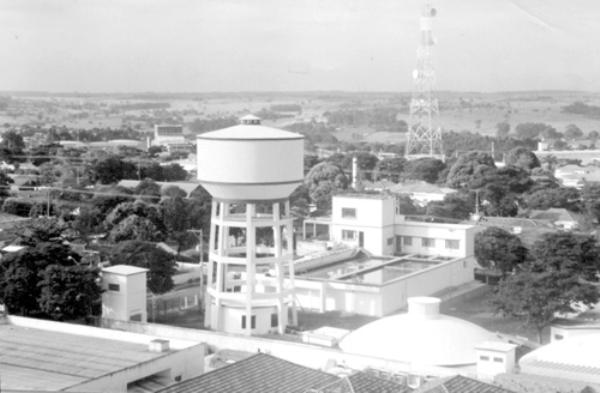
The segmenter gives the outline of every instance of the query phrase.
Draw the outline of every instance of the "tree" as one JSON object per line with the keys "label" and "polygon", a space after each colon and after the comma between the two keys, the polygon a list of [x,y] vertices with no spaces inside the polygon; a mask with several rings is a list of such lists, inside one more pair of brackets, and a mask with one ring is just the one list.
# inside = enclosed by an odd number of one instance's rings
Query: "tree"
{"label": "tree", "polygon": [[173,255],[169,253],[149,242],[137,241],[125,241],[116,245],[112,251],[110,257],[111,265],[117,265],[122,264],[135,266],[149,269],[147,277],[147,285],[149,290],[153,293],[158,294],[166,292],[172,289],[174,285],[172,277],[176,272],[176,263]]}
{"label": "tree", "polygon": [[348,185],[348,179],[341,168],[334,164],[327,162],[323,162],[313,167],[306,176],[305,183],[307,185],[311,199],[317,206],[320,211],[328,211],[331,206],[331,196],[339,190],[347,189]]}
{"label": "tree", "polygon": [[506,165],[510,165],[519,167],[527,171],[531,171],[533,168],[540,167],[540,163],[537,157],[533,152],[528,149],[524,147],[515,147],[514,149],[510,150],[506,156]]}
{"label": "tree", "polygon": [[426,210],[426,214],[430,216],[455,219],[461,220],[468,219],[474,207],[474,199],[466,193],[453,193],[445,196],[443,201],[433,201],[428,203]]}
{"label": "tree", "polygon": [[25,145],[22,136],[14,131],[9,131],[2,134],[2,139],[0,143],[0,158],[5,161],[10,162],[14,162],[23,161],[23,159],[15,156],[22,155],[25,148]]}
{"label": "tree", "polygon": [[125,187],[119,186],[107,186],[98,188],[93,197],[90,201],[93,207],[98,210],[100,217],[104,217],[117,206],[122,203],[132,201],[133,199],[131,190]]}
{"label": "tree", "polygon": [[149,202],[156,202],[160,199],[161,191],[161,186],[153,180],[149,178],[147,178],[138,183],[138,185],[134,189],[134,193],[138,195],[140,199]]}
{"label": "tree", "polygon": [[37,218],[39,219],[34,219],[18,227],[17,232],[18,234],[19,244],[32,247],[41,244],[55,242],[61,242],[63,232],[66,228],[66,225],[62,222],[55,218]]}
{"label": "tree", "polygon": [[111,229],[126,219],[135,216],[147,219],[157,229],[162,232],[164,232],[164,227],[161,215],[157,207],[146,203],[140,200],[137,200],[133,202],[125,202],[120,204],[110,212],[104,221],[104,224],[107,229]]}
{"label": "tree", "polygon": [[446,181],[446,186],[453,188],[467,188],[474,178],[481,176],[487,171],[489,171],[495,168],[495,164],[493,159],[488,153],[470,152],[460,156],[450,168]]}
{"label": "tree", "polygon": [[97,282],[100,272],[100,268],[77,265],[69,266],[48,265],[39,275],[41,279],[38,283],[41,289],[38,301],[41,312],[56,320],[72,320],[93,315],[100,301],[102,291]]}
{"label": "tree", "polygon": [[133,163],[124,161],[117,156],[110,156],[99,161],[91,168],[97,180],[104,184],[115,183],[126,178],[137,178],[137,168]]}
{"label": "tree", "polygon": [[186,198],[187,197],[187,193],[182,189],[174,185],[172,185],[165,188],[161,191],[161,193],[163,197],[172,198],[178,197],[182,198]]}
{"label": "tree", "polygon": [[396,198],[397,204],[398,202],[399,213],[403,215],[412,215],[421,214],[421,209],[415,205],[413,200],[407,195],[398,195]]}
{"label": "tree", "polygon": [[588,133],[588,138],[594,142],[595,142],[600,138],[600,134],[597,130],[593,130]]}
{"label": "tree", "polygon": [[536,328],[540,342],[542,329],[553,321],[557,313],[576,312],[574,305],[578,303],[587,306],[595,305],[600,296],[596,284],[600,279],[598,275],[600,268],[600,247],[592,236],[577,235],[567,232],[548,233],[533,245],[531,252],[532,258],[523,264],[523,268],[501,282],[494,302],[498,312],[525,320],[525,323]]}
{"label": "tree", "polygon": [[160,241],[164,239],[164,235],[154,223],[148,218],[135,215],[131,215],[121,221],[110,230],[110,240],[114,242],[119,242],[127,240],[150,241]]}
{"label": "tree", "polygon": [[189,219],[188,205],[184,199],[180,197],[173,198],[168,198],[161,201],[160,206],[164,227],[166,228],[168,236],[177,241],[178,245],[178,252],[185,243],[187,243],[187,236],[185,236],[186,231],[191,227]]}
{"label": "tree", "polygon": [[476,234],[474,248],[475,256],[479,264],[483,267],[501,272],[504,276],[526,260],[527,251],[518,237],[498,227],[488,227],[483,231]]}
{"label": "tree", "polygon": [[587,305],[594,305],[598,300],[598,293],[596,288],[592,285],[579,282],[576,278],[568,277],[552,272],[542,272],[538,273],[527,270],[508,277],[500,282],[493,301],[497,312],[523,320],[525,325],[534,327],[537,331],[538,341],[542,343],[542,332],[545,327],[551,324],[556,317],[556,313],[567,313],[575,311],[573,304],[580,302]]}
{"label": "tree", "polygon": [[516,126],[515,130],[516,136],[520,139],[534,139],[538,137],[542,132],[552,127],[546,124],[542,123],[521,123]]}
{"label": "tree", "polygon": [[388,179],[394,182],[399,182],[402,173],[408,161],[403,157],[397,157],[395,158],[386,158],[378,162],[375,168],[376,176],[379,178],[383,177]]}
{"label": "tree", "polygon": [[[13,314],[62,320],[67,319],[77,319],[90,316],[97,310],[97,306],[100,301],[101,290],[98,285],[99,279],[99,269],[86,266],[79,265],[79,256],[71,251],[69,247],[55,240],[40,242],[30,246],[23,250],[4,256],[0,268],[0,302],[4,303]],[[50,239],[52,235],[45,235],[40,238]]]}
{"label": "tree", "polygon": [[167,182],[178,181],[182,181],[187,179],[188,173],[181,165],[176,163],[173,163],[162,167],[163,171],[163,181],[169,181]]}
{"label": "tree", "polygon": [[406,178],[416,180],[422,180],[432,184],[439,180],[440,173],[445,169],[445,165],[442,161],[434,158],[420,158],[412,161],[408,161],[405,166],[405,174]]}
{"label": "tree", "polygon": [[507,121],[503,121],[496,124],[496,137],[499,138],[504,138],[508,137],[510,130],[510,125]]}
{"label": "tree", "polygon": [[576,140],[582,138],[584,134],[582,130],[574,124],[569,124],[566,128],[564,134],[565,138],[569,140]]}
{"label": "tree", "polygon": [[597,221],[600,221],[600,184],[590,183],[586,183],[582,190],[582,200],[586,211],[588,215]]}
{"label": "tree", "polygon": [[308,187],[304,184],[300,184],[294,191],[290,196],[290,207],[291,213],[294,217],[299,218],[303,218],[308,216],[309,212],[310,196]]}
{"label": "tree", "polygon": [[532,264],[532,271],[536,272],[551,271],[590,282],[598,282],[599,278],[597,274],[600,269],[600,248],[594,237],[585,235],[577,235],[570,232],[553,232],[544,235],[542,239],[535,242],[531,250],[534,257]]}
{"label": "tree", "polygon": [[577,189],[570,187],[545,187],[524,195],[524,203],[531,209],[535,209],[546,210],[550,208],[564,208],[573,211],[581,211],[582,207],[580,202],[581,194]]}

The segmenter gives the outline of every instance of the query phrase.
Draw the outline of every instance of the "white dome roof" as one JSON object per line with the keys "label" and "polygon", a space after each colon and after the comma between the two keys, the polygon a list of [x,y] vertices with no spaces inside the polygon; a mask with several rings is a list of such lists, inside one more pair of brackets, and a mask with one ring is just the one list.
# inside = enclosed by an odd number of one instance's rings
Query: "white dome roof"
{"label": "white dome roof", "polygon": [[495,339],[495,335],[479,326],[464,320],[439,313],[439,307],[440,299],[427,297],[414,297],[408,299],[409,307],[408,313],[385,317],[363,326],[349,334],[341,341],[340,348],[346,352],[422,365],[441,366],[454,366],[472,364],[476,363],[476,356],[475,347],[482,342]]}

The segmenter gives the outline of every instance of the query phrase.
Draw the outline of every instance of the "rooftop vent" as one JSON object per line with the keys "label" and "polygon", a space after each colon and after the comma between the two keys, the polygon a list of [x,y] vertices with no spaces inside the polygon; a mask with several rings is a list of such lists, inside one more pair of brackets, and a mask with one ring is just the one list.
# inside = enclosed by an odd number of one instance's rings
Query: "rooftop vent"
{"label": "rooftop vent", "polygon": [[258,117],[251,114],[244,116],[240,119],[241,124],[246,125],[260,125],[261,123],[261,119]]}
{"label": "rooftop vent", "polygon": [[160,353],[169,351],[170,345],[169,340],[159,339],[155,339],[151,341],[150,342],[148,348],[150,352],[156,352]]}
{"label": "rooftop vent", "polygon": [[440,300],[439,298],[431,297],[411,297],[407,299],[408,305],[408,313],[411,317],[423,319],[434,319],[439,316]]}

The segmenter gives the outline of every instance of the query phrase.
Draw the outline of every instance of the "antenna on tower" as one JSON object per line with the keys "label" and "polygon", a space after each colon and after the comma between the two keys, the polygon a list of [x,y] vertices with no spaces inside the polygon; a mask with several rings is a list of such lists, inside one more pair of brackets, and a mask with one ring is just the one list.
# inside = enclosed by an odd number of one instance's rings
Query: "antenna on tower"
{"label": "antenna on tower", "polygon": [[420,22],[420,41],[417,51],[417,58],[416,67],[413,72],[414,90],[410,104],[409,127],[405,155],[407,159],[414,159],[428,157],[443,159],[441,128],[434,124],[439,112],[438,100],[432,94],[435,83],[435,71],[433,67],[431,52],[435,42],[432,32],[432,19],[437,15],[437,10],[428,3],[423,10]]}

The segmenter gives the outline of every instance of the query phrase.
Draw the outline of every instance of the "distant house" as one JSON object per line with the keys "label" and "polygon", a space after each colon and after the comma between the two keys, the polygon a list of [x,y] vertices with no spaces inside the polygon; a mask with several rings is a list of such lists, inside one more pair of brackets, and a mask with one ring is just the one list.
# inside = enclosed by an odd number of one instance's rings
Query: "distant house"
{"label": "distant house", "polygon": [[589,166],[567,165],[556,169],[554,175],[559,182],[564,186],[569,187],[574,187],[580,189],[584,186],[586,182],[593,183],[600,182],[600,167],[594,166]]}
{"label": "distant house", "polygon": [[331,393],[343,392],[364,393],[407,393],[411,389],[398,383],[380,378],[363,372],[357,372],[347,377],[341,378],[328,373],[299,365],[267,354],[260,353],[183,382],[177,383],[157,391],[156,393],[182,393],[186,392],[203,393]]}
{"label": "distant house", "polygon": [[180,151],[187,152],[191,152],[193,148],[192,144],[185,138],[182,125],[155,125],[154,132],[154,138],[152,142],[152,146],[164,146],[169,153]]}
{"label": "distant house", "polygon": [[418,205],[424,206],[433,201],[443,201],[446,196],[457,192],[456,190],[450,188],[437,186],[437,185],[421,181],[411,182],[399,183],[388,189],[390,192],[396,194],[403,194],[407,195]]}
{"label": "distant house", "polygon": [[468,392],[477,393],[515,393],[514,391],[505,389],[494,385],[470,378],[458,375],[451,377],[437,379],[424,385],[420,388],[412,392],[415,393],[464,393]]}
{"label": "distant house", "polygon": [[577,215],[563,208],[552,208],[545,210],[534,210],[529,214],[529,218],[540,221],[546,221],[550,223],[556,227],[567,230],[573,230],[579,228],[579,219]]}

